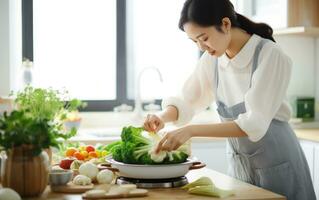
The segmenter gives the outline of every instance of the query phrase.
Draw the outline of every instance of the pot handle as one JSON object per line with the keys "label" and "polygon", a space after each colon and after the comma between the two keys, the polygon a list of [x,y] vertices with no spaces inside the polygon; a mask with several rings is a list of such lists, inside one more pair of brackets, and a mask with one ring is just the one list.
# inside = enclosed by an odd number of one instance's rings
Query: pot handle
{"label": "pot handle", "polygon": [[110,170],[114,172],[119,172],[119,169],[112,167],[111,168],[111,164],[107,163],[100,163],[102,164],[98,164],[98,166],[97,166],[99,170],[103,170],[106,169]]}
{"label": "pot handle", "polygon": [[194,162],[193,161],[192,166],[189,167],[189,170],[199,169],[204,167],[207,165],[204,163],[200,162],[196,161],[198,162]]}

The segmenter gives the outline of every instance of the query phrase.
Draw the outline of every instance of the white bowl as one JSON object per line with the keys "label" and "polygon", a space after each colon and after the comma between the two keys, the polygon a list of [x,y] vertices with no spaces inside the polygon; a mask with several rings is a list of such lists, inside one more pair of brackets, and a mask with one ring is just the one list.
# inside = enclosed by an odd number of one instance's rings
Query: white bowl
{"label": "white bowl", "polygon": [[56,169],[58,170],[51,170],[49,173],[49,179],[50,185],[65,185],[69,182],[71,181],[73,175],[73,171],[71,170],[66,170],[60,169],[62,170]]}

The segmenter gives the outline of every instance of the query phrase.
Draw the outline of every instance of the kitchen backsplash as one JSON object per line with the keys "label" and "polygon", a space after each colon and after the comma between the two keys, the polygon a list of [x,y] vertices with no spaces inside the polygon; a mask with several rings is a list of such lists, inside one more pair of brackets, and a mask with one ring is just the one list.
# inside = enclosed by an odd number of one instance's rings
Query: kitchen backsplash
{"label": "kitchen backsplash", "polygon": [[277,42],[292,60],[293,64],[292,78],[291,79],[287,94],[291,103],[297,97],[316,97],[316,109],[317,121],[319,118],[319,83],[317,74],[319,73],[319,40],[318,38],[302,36],[276,36],[275,38]]}

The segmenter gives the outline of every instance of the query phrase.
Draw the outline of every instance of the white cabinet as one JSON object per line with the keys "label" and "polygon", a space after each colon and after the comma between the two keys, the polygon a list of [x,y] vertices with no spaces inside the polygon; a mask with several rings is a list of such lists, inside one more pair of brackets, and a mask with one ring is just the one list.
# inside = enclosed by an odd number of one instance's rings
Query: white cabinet
{"label": "white cabinet", "polygon": [[207,167],[222,173],[227,174],[228,164],[227,165],[226,152],[226,140],[217,140],[207,139],[207,141],[206,142],[204,138],[200,139],[196,139],[192,140],[192,155],[197,157],[200,161],[206,163]]}
{"label": "white cabinet", "polygon": [[319,198],[319,142],[314,142],[302,140],[301,139],[300,143],[305,154],[310,170],[314,187],[316,194],[318,200]]}
{"label": "white cabinet", "polygon": [[312,181],[314,180],[314,143],[312,142],[301,140],[303,141],[300,141],[301,146],[304,152],[306,159],[307,160],[311,175]]}
{"label": "white cabinet", "polygon": [[315,190],[316,194],[318,200],[319,198],[319,143],[316,143],[315,147],[314,150],[315,148],[314,155],[314,183],[313,181]]}

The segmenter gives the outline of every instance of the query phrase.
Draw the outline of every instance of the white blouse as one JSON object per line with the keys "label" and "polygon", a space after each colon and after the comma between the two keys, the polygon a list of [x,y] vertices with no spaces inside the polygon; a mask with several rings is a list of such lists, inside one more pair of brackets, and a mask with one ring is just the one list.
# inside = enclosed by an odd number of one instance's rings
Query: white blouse
{"label": "white blouse", "polygon": [[[267,131],[272,119],[284,121],[289,121],[291,114],[291,110],[289,104],[286,99],[286,93],[291,75],[292,63],[290,59],[280,48],[276,43],[270,42],[265,43],[259,55],[258,64],[257,68],[251,79],[251,72],[255,48],[261,39],[259,35],[252,35],[248,41],[234,58],[230,59],[225,54],[218,58],[219,78],[218,91],[217,89],[218,99],[228,106],[232,106],[245,101],[246,113],[239,115],[235,122],[248,136],[251,141],[255,142],[261,139]],[[180,95],[164,99],[162,103],[163,109],[170,104],[178,108],[178,120],[174,123],[177,125],[183,125],[189,122],[195,114],[206,109],[216,98],[216,94],[214,94],[216,58],[205,52],[201,57],[194,71],[185,83]],[[250,79],[252,81],[249,89]]]}

